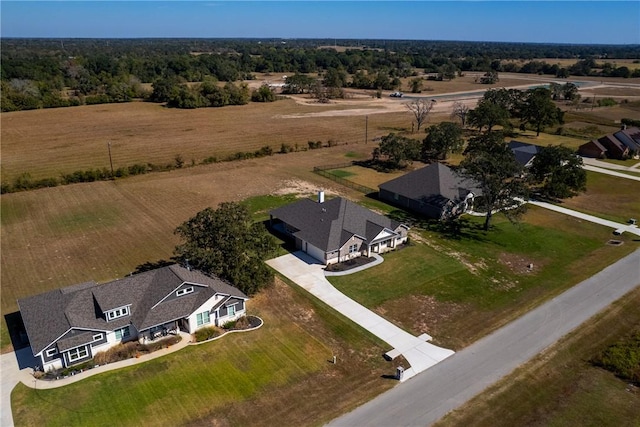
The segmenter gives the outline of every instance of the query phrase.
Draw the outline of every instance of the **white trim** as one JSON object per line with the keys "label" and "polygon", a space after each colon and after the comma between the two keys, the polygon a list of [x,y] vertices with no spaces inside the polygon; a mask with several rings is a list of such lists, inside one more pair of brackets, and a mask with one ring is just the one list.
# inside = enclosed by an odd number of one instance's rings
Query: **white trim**
{"label": "white trim", "polygon": [[[72,363],[81,359],[87,358],[89,356],[90,352],[87,345],[82,346],[79,346],[69,350],[66,350],[65,352],[67,356],[66,358],[69,363]],[[76,350],[77,357],[76,357],[72,359],[72,353],[71,355],[72,350]],[[81,356],[80,354],[80,350],[77,350],[81,348],[81,347],[85,350],[84,351],[85,354]]]}
{"label": "white trim", "polygon": [[[198,313],[196,313],[196,327],[198,327],[206,325],[211,323],[211,315],[209,311],[205,309],[205,311]],[[206,314],[206,322],[203,315]]]}
{"label": "white trim", "polygon": [[50,358],[58,354],[57,348],[53,347],[55,348],[47,349],[45,352],[45,356]]}
{"label": "white trim", "polygon": [[205,288],[209,287],[208,285],[200,284],[192,282],[183,281],[180,285],[175,288],[159,301],[148,310],[152,310],[163,302],[172,295],[176,293],[179,288],[185,285],[191,285]]}
{"label": "white trim", "polygon": [[189,287],[178,289],[175,294],[178,297],[189,294],[194,292],[194,288],[193,286],[189,286]]}
{"label": "white trim", "polygon": [[[44,350],[45,349],[58,341],[64,336],[72,330],[91,331],[91,332],[96,331],[96,329],[92,329],[81,327],[77,327],[73,326],[68,329],[54,340],[45,346],[41,351],[36,354],[33,355],[36,356],[43,354]],[[98,328],[98,330],[107,333],[112,331],[109,330],[99,330]]]}
{"label": "white trim", "polygon": [[[122,341],[127,338],[131,337],[131,332],[130,325],[126,325],[113,331],[115,336],[116,340]],[[117,333],[119,331],[124,331],[126,328],[126,336],[124,332],[120,335],[122,336],[118,338]]]}
{"label": "white trim", "polygon": [[94,333],[92,339],[93,337],[93,341],[91,342],[94,342],[102,340],[104,337],[103,333],[101,332],[99,333]]}
{"label": "white trim", "polygon": [[[131,313],[130,306],[132,305],[130,304],[127,305],[119,307],[106,311],[105,310],[105,314],[107,322],[130,315]],[[116,312],[120,312],[117,315]]]}

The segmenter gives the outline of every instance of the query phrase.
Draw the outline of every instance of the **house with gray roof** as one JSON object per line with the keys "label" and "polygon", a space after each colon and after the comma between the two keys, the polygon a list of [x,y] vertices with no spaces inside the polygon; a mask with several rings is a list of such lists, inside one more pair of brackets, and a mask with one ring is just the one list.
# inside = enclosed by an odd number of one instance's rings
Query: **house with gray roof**
{"label": "house with gray roof", "polygon": [[459,175],[449,167],[440,163],[434,163],[425,167],[421,168],[379,185],[379,198],[388,203],[434,219],[447,219],[455,217],[471,210],[473,206],[474,198],[480,194],[478,186],[470,180]]}
{"label": "house with gray roof", "polygon": [[383,253],[393,249],[407,241],[409,227],[401,223],[374,212],[346,199],[338,197],[325,201],[323,192],[319,192],[318,200],[304,199],[270,211],[271,226],[293,239],[296,247],[326,265],[342,262],[361,256],[370,257],[372,253]]}
{"label": "house with gray roof", "polygon": [[514,154],[516,161],[523,167],[527,168],[531,166],[535,157],[540,151],[543,148],[537,145],[519,141],[515,140],[511,140],[508,145]]}
{"label": "house with gray roof", "polygon": [[89,360],[98,352],[104,351],[120,343],[137,339],[143,342],[181,331],[191,333],[202,327],[215,325],[220,326],[246,314],[245,303],[249,298],[236,288],[216,277],[210,277],[200,272],[177,265],[172,265],[101,284],[91,282],[75,285],[18,300],[20,311],[34,356],[40,359],[43,371],[66,367]]}

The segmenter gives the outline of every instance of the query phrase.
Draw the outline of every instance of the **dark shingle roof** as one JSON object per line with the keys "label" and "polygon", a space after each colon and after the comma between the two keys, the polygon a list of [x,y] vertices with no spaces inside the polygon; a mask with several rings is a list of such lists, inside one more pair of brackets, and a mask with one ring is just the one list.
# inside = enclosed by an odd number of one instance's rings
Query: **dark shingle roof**
{"label": "dark shingle roof", "polygon": [[409,199],[422,201],[423,203],[435,206],[443,206],[450,200],[459,200],[463,198],[470,192],[479,195],[480,191],[472,181],[459,175],[449,167],[440,163],[434,163],[384,183],[379,186],[380,189],[404,196]]}
{"label": "dark shingle roof", "polygon": [[[217,293],[234,296],[246,299],[246,295],[234,287],[217,278],[213,278],[196,271],[191,271],[177,265],[149,271],[100,285],[93,283],[75,285],[22,299],[18,303],[34,354],[38,353],[71,329],[78,328],[91,330],[110,331],[132,323],[137,330],[141,330],[187,316],[206,301]],[[194,293],[163,302],[164,299],[185,282],[199,285]],[[103,312],[126,305],[131,305],[130,315],[107,322],[103,316]],[[66,348],[70,345],[75,346],[79,338],[80,334],[72,334],[59,344]]]}
{"label": "dark shingle roof", "polygon": [[523,166],[530,162],[534,157],[538,154],[542,147],[536,145],[514,140],[511,140],[508,145],[514,154],[516,160],[519,164]]}
{"label": "dark shingle roof", "polygon": [[630,149],[632,151],[636,151],[640,150],[640,129],[636,128],[630,128],[621,130],[613,134],[616,139],[617,139]]}
{"label": "dark shingle roof", "polygon": [[307,199],[303,199],[288,205],[272,210],[270,214],[298,230],[294,235],[318,248],[327,252],[337,250],[345,244],[353,235],[357,235],[369,242],[377,236],[382,229],[387,228],[391,230],[395,230],[402,225],[398,222],[364,208],[348,200],[339,197],[320,203]]}

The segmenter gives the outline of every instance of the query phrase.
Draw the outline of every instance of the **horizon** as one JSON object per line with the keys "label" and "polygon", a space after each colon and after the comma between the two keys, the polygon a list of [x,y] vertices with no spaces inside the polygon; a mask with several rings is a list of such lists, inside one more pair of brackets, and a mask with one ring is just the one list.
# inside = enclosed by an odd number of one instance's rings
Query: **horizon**
{"label": "horizon", "polygon": [[[612,1],[474,1],[306,1],[298,2],[276,1],[228,1],[133,1],[1,1],[1,37],[9,39],[200,39],[355,40],[431,41],[582,45],[640,45],[640,2],[630,0]],[[593,29],[606,28],[612,22],[623,31],[603,31]]]}

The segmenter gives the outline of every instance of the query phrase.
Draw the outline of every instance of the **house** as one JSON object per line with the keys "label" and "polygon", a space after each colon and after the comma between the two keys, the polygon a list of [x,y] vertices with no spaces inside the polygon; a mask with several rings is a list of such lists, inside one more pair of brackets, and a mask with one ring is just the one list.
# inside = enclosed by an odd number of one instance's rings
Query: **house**
{"label": "house", "polygon": [[628,130],[624,124],[620,131],[614,133],[613,136],[619,141],[625,145],[629,150],[629,156],[637,156],[640,152],[640,129],[636,127],[628,128]]}
{"label": "house", "polygon": [[362,255],[370,257],[372,253],[382,253],[393,249],[407,241],[409,227],[403,224],[371,211],[343,198],[339,197],[324,201],[324,192],[320,192],[317,201],[303,199],[288,205],[270,211],[272,227],[295,240],[296,249],[301,250],[326,265],[345,261]]}
{"label": "house", "polygon": [[142,342],[180,331],[191,333],[204,326],[221,325],[244,315],[247,296],[237,289],[218,278],[207,276],[200,272],[176,265],[161,268],[137,274],[101,285],[91,282],[71,286],[18,300],[20,311],[34,356],[40,359],[43,371],[66,367],[89,360],[98,352],[104,351],[120,343],[137,339]]}
{"label": "house", "polygon": [[607,157],[611,158],[620,159],[624,159],[629,157],[630,152],[628,147],[620,141],[613,135],[609,134],[602,137],[597,140],[602,145],[607,149]]}
{"label": "house", "polygon": [[379,198],[389,203],[431,218],[446,219],[457,216],[472,209],[475,196],[480,195],[480,191],[473,182],[459,175],[449,167],[440,163],[434,163],[428,166],[416,170],[384,183],[379,186]]}
{"label": "house", "polygon": [[584,157],[597,158],[605,158],[608,150],[598,140],[593,140],[581,145],[578,149],[578,154]]}
{"label": "house", "polygon": [[543,148],[537,145],[513,140],[509,142],[508,147],[511,149],[515,156],[516,161],[524,168],[529,168],[532,164],[535,157],[540,151]]}

